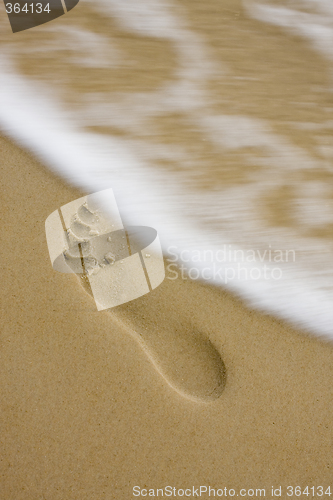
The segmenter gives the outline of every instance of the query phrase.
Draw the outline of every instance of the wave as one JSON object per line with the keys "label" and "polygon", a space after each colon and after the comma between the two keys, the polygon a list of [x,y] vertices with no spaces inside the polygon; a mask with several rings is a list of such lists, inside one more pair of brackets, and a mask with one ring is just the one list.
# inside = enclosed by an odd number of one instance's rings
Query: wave
{"label": "wave", "polygon": [[[36,155],[48,166],[69,182],[90,193],[112,186],[125,224],[152,226],[158,231],[170,266],[175,262],[187,268],[187,276],[227,288],[245,299],[251,306],[289,321],[305,330],[329,338],[333,338],[333,299],[332,238],[333,217],[332,176],[333,143],[330,138],[333,126],[331,99],[331,58],[328,44],[333,13],[328,2],[307,2],[307,13],[293,2],[293,9],[277,3],[271,6],[248,2],[227,13],[221,8],[220,19],[228,19],[223,36],[214,29],[214,1],[207,9],[207,31],[202,28],[200,14],[190,7],[185,11],[176,3],[156,1],[101,2],[85,2],[72,11],[70,21],[56,21],[16,37],[5,34],[1,37],[2,53],[0,76],[0,124],[3,131]],[[307,63],[300,58],[301,49],[315,61],[317,80],[312,78]],[[317,50],[324,60],[318,60]],[[266,58],[263,65],[259,56]]]}

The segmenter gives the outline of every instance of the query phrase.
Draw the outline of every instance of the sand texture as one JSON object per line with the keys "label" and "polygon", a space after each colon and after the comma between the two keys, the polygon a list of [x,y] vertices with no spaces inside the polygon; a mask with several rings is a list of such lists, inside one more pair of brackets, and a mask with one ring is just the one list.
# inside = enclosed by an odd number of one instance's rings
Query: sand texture
{"label": "sand texture", "polygon": [[[122,500],[133,498],[133,487],[148,488],[189,488],[205,485],[215,488],[266,488],[266,498],[271,498],[271,486],[281,487],[285,499],[287,485],[329,486],[332,476],[332,399],[333,351],[331,345],[297,331],[276,320],[245,308],[241,302],[220,290],[194,282],[165,280],[161,286],[146,296],[111,310],[98,312],[93,300],[83,289],[75,275],[58,273],[52,270],[45,240],[44,223],[49,214],[61,206],[85,194],[64,184],[24,151],[2,137],[0,144],[2,173],[1,178],[1,347],[0,380],[1,395],[0,446],[1,467],[0,498],[6,500]],[[205,399],[208,385],[223,372],[223,392],[209,402],[195,401],[177,392],[171,385],[187,389]],[[142,341],[154,354],[155,366],[144,351]],[[219,368],[215,370],[208,360],[215,360]]]}

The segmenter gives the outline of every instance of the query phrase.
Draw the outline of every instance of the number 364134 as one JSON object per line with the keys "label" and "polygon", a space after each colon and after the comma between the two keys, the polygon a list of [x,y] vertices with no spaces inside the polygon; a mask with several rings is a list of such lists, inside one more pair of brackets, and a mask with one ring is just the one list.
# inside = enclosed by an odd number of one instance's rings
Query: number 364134
{"label": "number 364134", "polygon": [[6,6],[6,10],[7,14],[17,13],[15,14],[17,14],[21,12],[28,13],[40,13],[45,12],[50,13],[51,11],[49,4],[49,2],[43,9],[43,5],[40,3],[29,3],[31,4],[26,3],[23,7],[18,3],[12,4],[14,3],[7,3]]}

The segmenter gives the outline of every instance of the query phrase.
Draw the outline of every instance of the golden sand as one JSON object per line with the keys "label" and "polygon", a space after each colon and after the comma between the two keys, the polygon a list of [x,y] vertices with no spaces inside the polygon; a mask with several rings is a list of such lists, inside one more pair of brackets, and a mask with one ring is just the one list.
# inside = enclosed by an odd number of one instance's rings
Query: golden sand
{"label": "golden sand", "polygon": [[[332,441],[333,351],[331,345],[297,331],[275,319],[247,309],[239,300],[220,290],[194,282],[165,280],[161,286],[146,296],[112,310],[97,312],[93,300],[83,289],[75,276],[54,272],[50,263],[44,232],[45,219],[54,210],[83,194],[54,176],[26,152],[2,138],[0,144],[2,163],[1,225],[2,229],[1,257],[2,267],[1,290],[1,348],[0,379],[2,412],[0,424],[1,468],[0,498],[6,500],[76,500],[133,499],[133,487],[156,489],[168,486],[185,489],[205,485],[217,489],[266,488],[266,498],[271,498],[271,487],[282,487],[282,498],[287,498],[287,486],[328,486],[332,477]],[[209,339],[223,361],[226,369],[226,385],[220,397],[208,403],[196,402],[182,396],[170,386],[157,370],[131,332],[139,336],[145,329],[170,378],[176,374],[175,360],[179,354],[172,340],[173,332],[177,332],[187,345],[195,346],[192,334],[197,332]],[[191,357],[184,356],[178,369],[191,372]],[[198,387],[207,381],[195,381]]]}

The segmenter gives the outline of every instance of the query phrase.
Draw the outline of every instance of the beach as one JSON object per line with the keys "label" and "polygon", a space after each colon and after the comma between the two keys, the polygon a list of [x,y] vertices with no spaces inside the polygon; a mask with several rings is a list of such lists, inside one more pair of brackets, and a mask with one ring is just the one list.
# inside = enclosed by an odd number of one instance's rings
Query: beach
{"label": "beach", "polygon": [[[133,498],[316,498],[329,499],[333,491],[332,477],[333,353],[333,182],[333,70],[333,10],[329,1],[269,0],[141,0],[81,0],[69,13],[33,28],[13,33],[5,9],[0,9],[0,90],[1,242],[0,455],[0,500],[127,500]],[[97,310],[89,277],[53,270],[45,225],[50,215],[57,212],[61,231],[52,239],[58,249],[75,226],[79,209],[93,223],[83,228],[91,237],[96,213],[81,201],[67,225],[62,207],[81,198],[109,188],[114,195],[105,212],[118,220],[118,228],[147,227],[161,241],[166,277],[156,288],[145,280],[146,294],[110,309]],[[142,251],[139,272],[151,278],[147,269],[156,256]],[[97,265],[107,273],[116,260],[111,250]],[[80,253],[72,258],[84,262],[82,246],[72,239]]]}
{"label": "beach", "polygon": [[[332,339],[333,259],[332,232],[333,225],[332,178],[333,140],[332,76],[333,12],[325,0],[309,4],[276,0],[265,5],[255,0],[210,0],[204,6],[198,1],[148,0],[139,4],[134,0],[123,3],[112,0],[81,0],[75,9],[53,21],[13,34],[4,11],[0,17],[0,128],[6,135],[35,155],[42,163],[69,183],[89,194],[108,188],[113,189],[124,225],[150,226],[158,232],[166,258],[171,249],[179,265],[196,268],[203,282],[223,287],[245,300],[249,306],[266,312],[320,336]],[[212,252],[217,259],[206,262],[195,258],[196,253]],[[239,261],[238,251],[255,253],[256,261]],[[232,258],[219,263],[219,253],[226,246]],[[292,259],[270,259],[271,255],[292,255]],[[238,265],[248,269],[238,273]],[[260,268],[269,267],[267,274]]]}
{"label": "beach", "polygon": [[[92,298],[84,291],[75,275],[57,273],[52,269],[46,245],[44,223],[49,214],[61,206],[85,194],[53,174],[31,155],[3,136],[0,141],[2,163],[1,198],[2,245],[0,386],[1,390],[1,473],[0,496],[5,500],[74,500],[129,499],[168,487],[186,491],[195,499],[197,488],[209,486],[225,496],[252,496],[255,489],[265,489],[265,498],[272,498],[272,485],[281,498],[288,498],[288,486],[329,487],[332,476],[332,344],[293,328],[281,321],[248,308],[237,298],[221,289],[191,280],[164,281],[158,288],[146,296],[111,310],[98,312]],[[164,332],[176,325],[182,335],[189,339],[193,328],[208,337],[220,355],[226,370],[225,386],[221,396],[210,402],[193,401],[177,393],[158,372],[129,330],[129,322],[136,331],[148,326],[163,340]],[[167,340],[160,348],[168,354]],[[201,498],[210,498],[203,488]]]}

